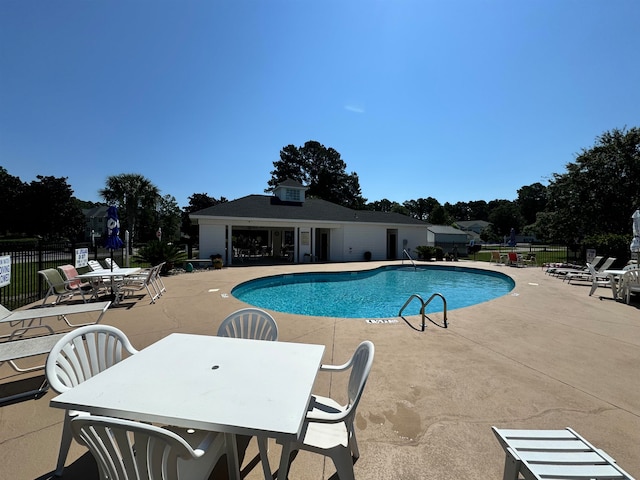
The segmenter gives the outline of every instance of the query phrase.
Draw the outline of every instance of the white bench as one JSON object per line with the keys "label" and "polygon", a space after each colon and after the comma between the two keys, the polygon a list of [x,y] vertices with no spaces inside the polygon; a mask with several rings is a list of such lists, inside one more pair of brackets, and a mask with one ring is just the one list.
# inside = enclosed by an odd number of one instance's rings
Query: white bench
{"label": "white bench", "polygon": [[529,430],[499,429],[491,427],[501,445],[505,449],[506,456],[503,480],[517,480],[520,474],[527,480],[560,479],[590,480],[607,479],[633,480],[633,477],[616,465],[615,460],[602,450],[595,447],[569,427],[563,430]]}

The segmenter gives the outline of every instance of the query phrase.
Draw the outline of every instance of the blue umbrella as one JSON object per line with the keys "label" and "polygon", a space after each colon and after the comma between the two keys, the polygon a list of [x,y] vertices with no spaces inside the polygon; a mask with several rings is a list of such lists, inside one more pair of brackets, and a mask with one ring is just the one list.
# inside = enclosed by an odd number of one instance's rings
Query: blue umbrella
{"label": "blue umbrella", "polygon": [[510,233],[509,246],[514,247],[516,246],[516,234],[514,228],[511,228]]}
{"label": "blue umbrella", "polygon": [[118,219],[117,208],[114,206],[109,206],[107,214],[107,221],[108,235],[105,243],[105,247],[113,251],[114,250],[122,248],[124,244],[119,237],[119,230],[120,224]]}

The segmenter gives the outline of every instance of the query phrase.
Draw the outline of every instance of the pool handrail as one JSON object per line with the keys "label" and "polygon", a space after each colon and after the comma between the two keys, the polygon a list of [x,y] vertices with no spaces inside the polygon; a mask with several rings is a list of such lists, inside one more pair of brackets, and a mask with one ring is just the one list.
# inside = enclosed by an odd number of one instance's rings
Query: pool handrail
{"label": "pool handrail", "polygon": [[399,311],[398,316],[401,316],[405,308],[410,304],[413,299],[418,299],[421,304],[420,314],[422,319],[421,331],[424,331],[426,327],[425,321],[426,317],[425,310],[429,303],[436,297],[442,298],[443,304],[443,312],[444,328],[448,328],[447,317],[447,305],[446,298],[440,293],[437,292],[432,294],[426,302],[422,298],[419,294],[412,294]]}

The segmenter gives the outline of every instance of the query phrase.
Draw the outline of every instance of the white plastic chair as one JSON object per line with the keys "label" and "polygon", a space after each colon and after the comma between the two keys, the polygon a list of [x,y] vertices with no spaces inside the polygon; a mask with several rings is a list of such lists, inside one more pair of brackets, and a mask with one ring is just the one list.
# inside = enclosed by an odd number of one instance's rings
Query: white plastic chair
{"label": "white plastic chair", "polygon": [[[217,336],[224,337],[251,339],[270,341],[278,341],[278,328],[275,319],[268,313],[260,309],[252,308],[245,308],[234,312],[224,319],[217,331]],[[268,456],[268,446],[267,437],[261,436],[255,436],[257,441],[265,478],[272,478]]]}
{"label": "white plastic chair", "polygon": [[201,442],[194,447],[177,434],[165,429],[144,423],[105,417],[89,415],[71,420],[71,429],[77,441],[87,446],[97,462],[101,479],[106,480],[203,480],[208,479],[218,460],[224,452],[224,434],[207,433],[198,438]]}
{"label": "white plastic chair", "polygon": [[[131,355],[137,352],[123,332],[114,327],[106,325],[91,325],[79,328],[68,333],[59,340],[48,355],[45,366],[45,371],[47,380],[52,389],[58,393],[62,393],[71,389],[122,360],[124,351]],[[55,475],[62,476],[66,459],[72,438],[70,423],[72,418],[87,413],[76,411],[66,411],[64,420],[61,444]]]}
{"label": "white plastic chair", "polygon": [[278,337],[278,328],[274,318],[268,313],[260,309],[252,308],[245,308],[234,312],[224,319],[217,331],[217,336],[224,337],[277,341]]}
{"label": "white plastic chair", "polygon": [[626,303],[629,304],[630,302],[631,293],[640,293],[640,270],[635,264],[635,268],[626,269],[625,273],[621,276],[619,291],[620,289],[620,298],[624,298]]}
{"label": "white plastic chair", "polygon": [[339,372],[351,369],[347,392],[348,401],[344,406],[332,399],[327,397],[312,395],[305,421],[302,429],[301,441],[292,443],[291,450],[305,450],[331,457],[340,480],[354,480],[353,462],[359,457],[359,453],[354,426],[354,421],[356,410],[362,395],[372,364],[374,356],[374,344],[369,341],[364,341],[358,346],[351,359],[343,365],[322,365],[319,371]]}

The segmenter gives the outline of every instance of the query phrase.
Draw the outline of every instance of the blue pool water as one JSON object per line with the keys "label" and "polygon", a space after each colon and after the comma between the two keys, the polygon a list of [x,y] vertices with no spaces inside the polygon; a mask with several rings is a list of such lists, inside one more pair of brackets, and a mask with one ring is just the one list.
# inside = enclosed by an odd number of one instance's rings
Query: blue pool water
{"label": "blue pool water", "polygon": [[[477,269],[442,266],[420,266],[416,268],[404,266],[390,266],[362,272],[316,273],[286,274],[261,278],[243,283],[234,288],[231,293],[235,297],[254,306],[281,312],[303,315],[349,318],[383,318],[396,317],[400,309],[412,294],[419,294],[425,301],[434,293],[440,293],[446,298],[448,311],[484,302],[508,294],[514,287],[513,279],[504,274]],[[443,302],[436,297],[425,310],[429,313],[443,311]],[[405,310],[403,315],[419,315],[420,302],[414,300]]]}

